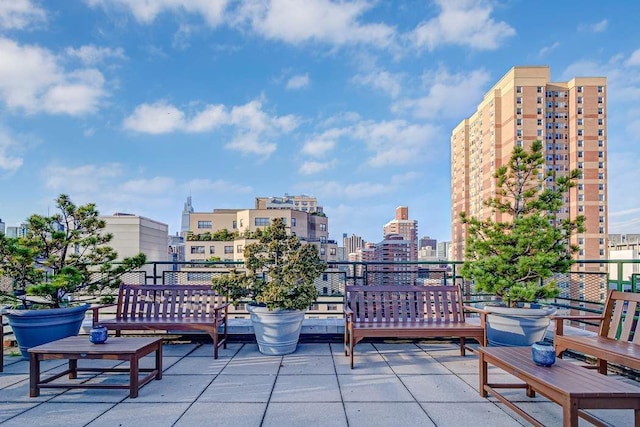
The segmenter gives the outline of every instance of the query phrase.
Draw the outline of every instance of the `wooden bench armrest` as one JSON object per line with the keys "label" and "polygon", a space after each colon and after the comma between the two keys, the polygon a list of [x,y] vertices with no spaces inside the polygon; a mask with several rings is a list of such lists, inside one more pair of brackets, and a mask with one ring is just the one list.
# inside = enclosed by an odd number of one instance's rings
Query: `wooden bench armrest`
{"label": "wooden bench armrest", "polygon": [[549,317],[552,317],[550,318],[557,321],[562,320],[604,320],[604,316],[600,315],[554,315]]}
{"label": "wooden bench armrest", "polygon": [[99,322],[99,310],[105,308],[110,307],[117,306],[117,303],[112,303],[108,304],[102,304],[88,307],[93,313],[93,317],[92,315],[93,321],[93,326],[97,325]]}
{"label": "wooden bench armrest", "polygon": [[347,320],[353,321],[354,316],[354,312],[353,311],[350,307],[346,306],[344,308],[344,314],[346,319],[347,317]]}
{"label": "wooden bench armrest", "polygon": [[481,308],[465,305],[463,307],[464,310],[481,314],[488,314],[488,311],[485,310]]}
{"label": "wooden bench armrest", "polygon": [[605,319],[605,317],[601,315],[555,315],[550,317],[555,321],[555,325],[554,332],[555,336],[564,336],[564,320],[588,320],[601,321]]}

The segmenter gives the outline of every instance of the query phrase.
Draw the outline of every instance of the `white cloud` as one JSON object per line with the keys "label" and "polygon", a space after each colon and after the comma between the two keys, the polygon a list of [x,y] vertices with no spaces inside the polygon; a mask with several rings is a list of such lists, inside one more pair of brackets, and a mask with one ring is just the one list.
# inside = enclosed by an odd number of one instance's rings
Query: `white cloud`
{"label": "white cloud", "polygon": [[124,120],[123,125],[125,129],[141,133],[156,134],[163,134],[177,132],[203,133],[225,126],[235,130],[235,134],[225,147],[229,149],[239,151],[245,154],[255,154],[267,157],[275,151],[277,146],[268,139],[294,130],[298,125],[299,119],[294,115],[272,116],[263,111],[262,101],[254,100],[243,105],[234,106],[230,109],[223,105],[207,105],[202,111],[189,115],[178,108],[164,101],[160,101],[153,104],[143,104],[135,108],[134,112]]}
{"label": "white cloud", "polygon": [[125,119],[123,124],[125,129],[131,130],[142,133],[157,134],[161,134],[173,132],[184,129],[185,125],[185,120],[184,113],[172,105],[168,104],[163,100],[153,104],[143,104],[139,106],[134,110],[133,114]]}
{"label": "white cloud", "polygon": [[292,44],[299,44],[311,41],[341,45],[363,43],[369,44],[379,47],[385,47],[390,44],[394,36],[395,30],[384,24],[363,24],[358,20],[372,5],[366,0],[358,0],[350,2],[338,2],[330,0],[307,0],[303,1],[295,0],[245,0],[238,9],[237,24],[248,22],[254,31],[269,39],[281,41]]}
{"label": "white cloud", "polygon": [[308,188],[310,192],[319,197],[329,197],[333,199],[361,199],[388,194],[394,191],[396,186],[389,184],[367,182],[349,183],[334,181],[314,181],[300,184],[298,187]]}
{"label": "white cloud", "polygon": [[448,70],[442,68],[436,71],[427,73],[423,76],[427,91],[424,97],[400,100],[392,106],[392,111],[399,113],[407,112],[415,117],[433,119],[439,117],[452,118],[468,116],[472,111],[473,107],[481,100],[486,89],[486,85],[490,82],[490,74],[484,70],[474,70],[468,73],[451,74]]}
{"label": "white cloud", "polygon": [[435,141],[434,136],[439,133],[435,127],[429,124],[412,124],[402,120],[394,120],[381,122],[363,121],[353,127],[353,137],[363,142],[372,155],[367,160],[367,164],[373,167],[396,166],[425,161],[431,147],[428,141]]}
{"label": "white cloud", "polygon": [[104,8],[115,7],[127,10],[135,17],[138,22],[145,24],[150,24],[161,14],[165,12],[197,14],[202,15],[206,21],[211,26],[216,26],[221,23],[226,6],[227,6],[228,0],[85,0],[88,5],[92,7],[100,6]]}
{"label": "white cloud", "polygon": [[0,30],[23,29],[46,21],[46,14],[44,10],[37,6],[30,0],[8,0],[0,2]]}
{"label": "white cloud", "polygon": [[161,194],[168,189],[175,187],[175,182],[173,178],[165,177],[155,177],[148,179],[137,179],[126,181],[118,188],[128,194],[138,194],[147,196]]}
{"label": "white cloud", "polygon": [[90,164],[77,167],[69,167],[54,165],[50,165],[43,170],[43,174],[46,188],[60,192],[68,193],[100,194],[101,190],[109,186],[114,186],[117,179],[123,175],[123,168],[121,164],[115,163],[100,165]]}
{"label": "white cloud", "polygon": [[294,76],[287,81],[286,86],[287,89],[301,89],[309,86],[310,81],[308,73]]}
{"label": "white cloud", "polygon": [[602,32],[606,30],[608,26],[608,19],[604,19],[594,24],[581,24],[578,26],[578,30],[581,31],[592,32],[597,33]]}
{"label": "white cloud", "polygon": [[555,49],[560,46],[560,42],[556,41],[551,45],[541,48],[538,54],[539,56],[543,56],[547,54],[549,52]]}
{"label": "white cloud", "polygon": [[24,161],[23,158],[15,155],[20,148],[21,144],[12,137],[7,130],[0,127],[0,177],[5,173],[11,173],[16,171],[22,166]]}
{"label": "white cloud", "polygon": [[64,52],[70,57],[77,58],[81,60],[84,64],[91,65],[97,64],[108,58],[125,59],[124,50],[121,48],[100,47],[92,45],[85,45],[77,48],[68,47]]}
{"label": "white cloud", "polygon": [[310,161],[306,161],[302,163],[298,170],[300,174],[306,175],[310,175],[318,173],[335,167],[337,163],[335,160],[326,162]]}
{"label": "white cloud", "polygon": [[634,51],[625,63],[625,65],[630,66],[640,66],[640,49],[636,49],[638,50]]}
{"label": "white cloud", "polygon": [[20,45],[13,41],[5,38],[0,38],[0,99],[11,109],[21,109],[28,113],[39,113],[79,115],[94,112],[97,108],[99,103],[106,94],[104,87],[104,77],[98,70],[91,68],[82,68],[68,71],[63,68],[55,54],[48,50],[37,46],[25,45]]}
{"label": "white cloud", "polygon": [[395,74],[379,70],[364,74],[359,74],[353,77],[352,81],[357,84],[371,87],[378,90],[381,90],[393,98],[395,98],[400,94],[401,88],[401,82],[402,76],[399,74]]}
{"label": "white cloud", "polygon": [[456,1],[444,0],[435,1],[441,9],[440,14],[436,17],[419,24],[413,32],[411,37],[416,47],[425,47],[431,51],[439,46],[448,44],[466,46],[476,49],[487,50],[497,49],[508,38],[514,36],[516,32],[513,27],[502,21],[497,22],[491,17],[493,10],[492,4],[483,0],[460,0]]}
{"label": "white cloud", "polygon": [[323,157],[336,146],[336,141],[348,132],[346,129],[341,129],[335,128],[326,131],[305,142],[302,149],[302,153],[317,158]]}

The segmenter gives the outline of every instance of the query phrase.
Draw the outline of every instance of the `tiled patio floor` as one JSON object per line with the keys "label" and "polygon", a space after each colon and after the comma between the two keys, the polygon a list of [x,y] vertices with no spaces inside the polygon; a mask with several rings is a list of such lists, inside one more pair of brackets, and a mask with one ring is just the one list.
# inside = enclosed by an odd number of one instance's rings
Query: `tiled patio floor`
{"label": "tiled patio floor", "polygon": [[[162,380],[149,383],[141,389],[137,399],[129,399],[127,390],[73,389],[43,389],[37,398],[28,397],[28,363],[16,357],[5,356],[4,372],[0,374],[0,426],[136,426],[324,426],[511,426],[528,425],[521,418],[493,398],[485,399],[478,394],[478,358],[474,353],[462,358],[455,343],[433,341],[421,343],[363,343],[356,348],[356,368],[351,370],[340,344],[300,344],[296,353],[282,357],[264,356],[259,353],[256,344],[231,343],[218,360],[213,360],[211,343],[164,344],[164,371]],[[562,426],[562,414],[559,406],[541,397],[527,398],[523,390],[504,391],[546,426]],[[633,426],[633,410],[601,410],[591,412],[613,426]],[[514,382],[513,377],[491,366],[489,375],[492,382]],[[47,374],[65,367],[66,361],[45,361],[41,368]],[[114,374],[93,378],[85,373],[86,381],[113,381]],[[84,363],[113,365],[117,362],[91,360]],[[150,357],[142,361],[150,367],[154,359]],[[580,425],[590,425],[581,419]]]}

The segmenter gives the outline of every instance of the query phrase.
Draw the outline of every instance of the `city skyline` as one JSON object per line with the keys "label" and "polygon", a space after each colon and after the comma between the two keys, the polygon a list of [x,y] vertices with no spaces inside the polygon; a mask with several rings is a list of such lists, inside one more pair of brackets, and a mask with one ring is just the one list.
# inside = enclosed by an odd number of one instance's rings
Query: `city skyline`
{"label": "city skyline", "polygon": [[633,186],[640,178],[640,95],[640,31],[634,21],[640,10],[637,2],[581,2],[579,9],[568,2],[480,1],[373,1],[285,0],[230,2],[95,0],[56,2],[17,0],[0,4],[0,217],[7,226],[17,225],[32,213],[46,214],[57,194],[66,193],[77,203],[94,202],[103,216],[124,211],[168,224],[170,235],[180,231],[182,206],[189,195],[197,213],[223,208],[252,209],[256,197],[305,194],[316,197],[329,219],[329,239],[340,241],[344,232],[375,243],[398,206],[408,206],[422,233],[441,241],[451,240],[450,189],[450,136],[457,123],[471,115],[487,90],[514,65],[550,65],[553,82],[578,77],[607,77],[609,233],[634,233],[640,229],[640,198],[634,197]]}

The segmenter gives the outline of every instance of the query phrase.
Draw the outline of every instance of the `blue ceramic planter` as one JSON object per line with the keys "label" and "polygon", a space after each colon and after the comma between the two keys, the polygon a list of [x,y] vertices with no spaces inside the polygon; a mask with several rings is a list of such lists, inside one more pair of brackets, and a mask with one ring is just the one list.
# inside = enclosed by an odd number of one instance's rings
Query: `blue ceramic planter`
{"label": "blue ceramic planter", "polygon": [[548,367],[552,366],[555,362],[556,358],[554,346],[551,344],[540,341],[533,344],[531,348],[532,354],[532,359],[535,364],[541,366]]}
{"label": "blue ceramic planter", "polygon": [[74,307],[39,310],[16,310],[10,309],[5,312],[9,323],[17,342],[22,355],[23,359],[29,359],[28,349],[43,344],[78,334],[88,308],[90,304],[84,304]]}
{"label": "blue ceramic planter", "polygon": [[95,344],[102,344],[106,342],[108,338],[108,331],[106,327],[101,325],[96,325],[90,330],[89,337],[90,341]]}

